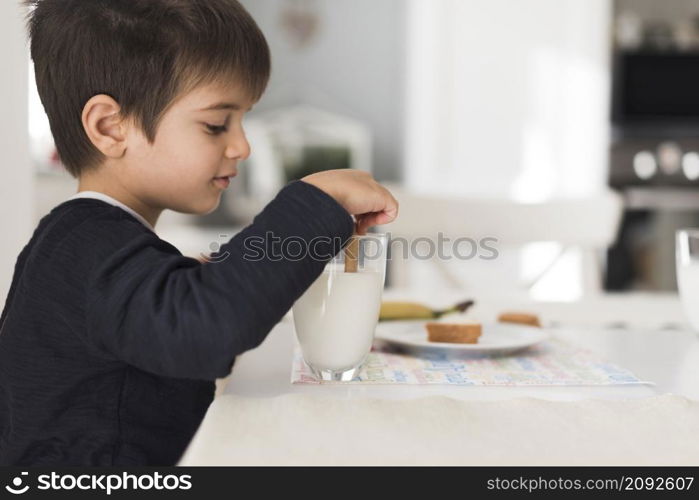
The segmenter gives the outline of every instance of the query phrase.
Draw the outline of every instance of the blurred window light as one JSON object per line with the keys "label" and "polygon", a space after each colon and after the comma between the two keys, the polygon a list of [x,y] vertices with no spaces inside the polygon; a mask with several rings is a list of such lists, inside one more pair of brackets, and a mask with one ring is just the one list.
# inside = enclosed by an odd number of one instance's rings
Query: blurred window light
{"label": "blurred window light", "polygon": [[634,171],[639,178],[645,180],[652,178],[657,173],[657,163],[654,154],[648,151],[639,151],[634,155],[633,162],[633,167]]}
{"label": "blurred window light", "polygon": [[30,139],[30,146],[31,154],[35,167],[39,171],[58,170],[58,163],[55,157],[55,147],[48,119],[38,93],[35,80],[34,65],[30,59],[28,66],[29,75],[28,76],[28,131]]}
{"label": "blurred window light", "polygon": [[408,6],[407,41],[406,173],[405,182],[411,188],[423,192],[503,196],[523,201],[540,201],[552,196],[583,196],[606,188],[609,137],[609,37],[611,18],[611,0],[530,0],[526,2],[461,0],[424,1],[410,0]]}
{"label": "blurred window light", "polygon": [[684,154],[682,162],[682,169],[684,174],[687,179],[691,180],[695,180],[699,179],[699,153],[695,152],[689,152]]}

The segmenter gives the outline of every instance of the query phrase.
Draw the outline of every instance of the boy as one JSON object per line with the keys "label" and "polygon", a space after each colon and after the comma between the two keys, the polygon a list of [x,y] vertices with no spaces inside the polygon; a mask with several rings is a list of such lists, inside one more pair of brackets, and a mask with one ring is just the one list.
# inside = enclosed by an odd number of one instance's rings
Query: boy
{"label": "boy", "polygon": [[[248,227],[219,249],[228,258],[207,264],[184,256],[153,232],[159,215],[165,208],[202,215],[215,209],[239,162],[251,154],[240,122],[267,86],[271,59],[264,37],[248,13],[234,0],[30,0],[29,28],[37,85],[63,165],[79,180],[78,193],[43,217],[16,264],[13,281],[0,321],[0,465],[168,465],[177,463],[214,397],[214,380],[230,373],[235,356],[259,344],[352,233],[354,215],[359,233],[395,218],[398,206],[392,196],[366,173],[330,170],[288,184]],[[299,260],[245,260],[245,239],[270,235],[314,240],[313,251]]]}

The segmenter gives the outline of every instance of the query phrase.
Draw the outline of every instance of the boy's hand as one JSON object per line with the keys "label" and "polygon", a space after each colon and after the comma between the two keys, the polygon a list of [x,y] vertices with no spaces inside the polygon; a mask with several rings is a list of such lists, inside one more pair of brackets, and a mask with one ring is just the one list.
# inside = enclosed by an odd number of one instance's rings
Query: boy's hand
{"label": "boy's hand", "polygon": [[313,185],[331,196],[357,220],[357,234],[365,234],[369,227],[376,225],[385,224],[395,219],[398,213],[398,203],[388,190],[375,181],[369,173],[362,171],[347,169],[339,169],[320,172],[309,175],[300,180]]}

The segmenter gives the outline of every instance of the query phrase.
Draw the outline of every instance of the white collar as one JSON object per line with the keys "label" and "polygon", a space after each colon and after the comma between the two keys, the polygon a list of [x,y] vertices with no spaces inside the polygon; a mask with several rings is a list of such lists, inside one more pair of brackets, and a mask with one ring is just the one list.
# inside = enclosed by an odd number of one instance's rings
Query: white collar
{"label": "white collar", "polygon": [[153,226],[143,217],[128,206],[106,194],[94,191],[81,191],[67,199],[70,200],[84,198],[91,198],[100,200],[124,210],[134,217],[146,227],[155,233]]}

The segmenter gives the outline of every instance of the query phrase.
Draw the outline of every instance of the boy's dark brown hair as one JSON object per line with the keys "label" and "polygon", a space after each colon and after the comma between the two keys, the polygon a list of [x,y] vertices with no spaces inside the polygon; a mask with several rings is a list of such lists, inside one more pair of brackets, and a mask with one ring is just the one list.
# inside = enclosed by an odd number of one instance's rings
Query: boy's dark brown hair
{"label": "boy's dark brown hair", "polygon": [[236,0],[22,0],[28,8],[27,21],[38,92],[48,117],[57,150],[62,162],[71,175],[78,177],[82,171],[99,166],[105,157],[90,141],[82,125],[81,115],[85,103],[94,95],[107,94],[120,104],[122,117],[134,120],[150,143],[154,142],[161,117],[178,98],[203,84],[212,83],[240,85],[253,102],[258,100],[266,88],[270,73],[270,52],[264,36],[250,15]]}

